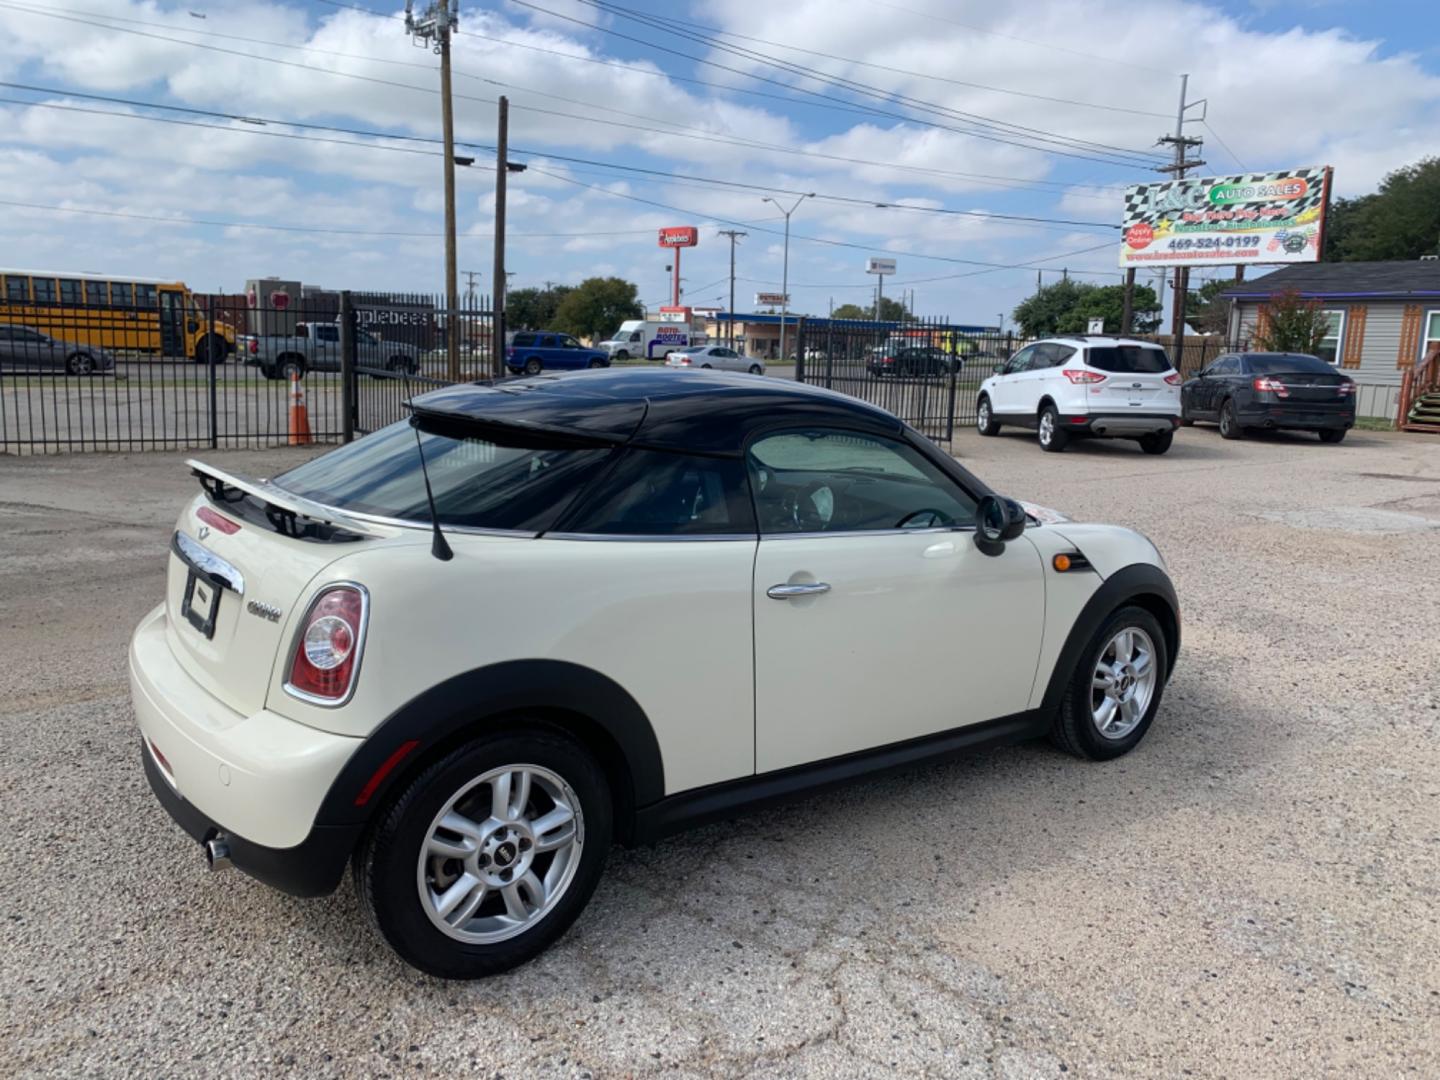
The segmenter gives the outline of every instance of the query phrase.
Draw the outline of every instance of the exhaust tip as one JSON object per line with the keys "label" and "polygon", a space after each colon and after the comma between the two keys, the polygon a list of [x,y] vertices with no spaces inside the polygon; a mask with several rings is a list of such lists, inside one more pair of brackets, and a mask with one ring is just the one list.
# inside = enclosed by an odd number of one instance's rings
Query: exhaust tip
{"label": "exhaust tip", "polygon": [[208,867],[211,872],[217,872],[228,869],[232,866],[228,841],[223,833],[205,842],[204,849]]}

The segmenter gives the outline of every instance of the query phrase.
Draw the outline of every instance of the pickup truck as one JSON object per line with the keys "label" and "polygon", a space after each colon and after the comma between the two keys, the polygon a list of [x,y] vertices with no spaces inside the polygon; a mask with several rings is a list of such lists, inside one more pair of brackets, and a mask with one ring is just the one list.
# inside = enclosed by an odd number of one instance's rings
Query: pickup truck
{"label": "pickup truck", "polygon": [[[304,375],[308,371],[339,371],[341,367],[340,328],[338,323],[302,322],[296,324],[296,333],[292,335],[246,335],[239,339],[236,349],[246,364],[258,366],[267,378],[288,380],[292,374]],[[417,373],[420,368],[420,350],[409,343],[381,340],[362,328],[356,328],[356,370],[379,377]]]}

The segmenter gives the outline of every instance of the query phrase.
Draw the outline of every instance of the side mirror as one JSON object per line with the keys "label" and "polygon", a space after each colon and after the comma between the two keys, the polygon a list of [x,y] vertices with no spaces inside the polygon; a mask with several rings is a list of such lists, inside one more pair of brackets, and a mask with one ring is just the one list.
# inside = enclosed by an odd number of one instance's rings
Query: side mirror
{"label": "side mirror", "polygon": [[994,495],[985,495],[979,502],[976,509],[976,531],[974,537],[975,544],[985,555],[998,556],[1003,552],[1006,542],[1017,538],[1024,532],[1027,518],[1022,507],[1013,500]]}

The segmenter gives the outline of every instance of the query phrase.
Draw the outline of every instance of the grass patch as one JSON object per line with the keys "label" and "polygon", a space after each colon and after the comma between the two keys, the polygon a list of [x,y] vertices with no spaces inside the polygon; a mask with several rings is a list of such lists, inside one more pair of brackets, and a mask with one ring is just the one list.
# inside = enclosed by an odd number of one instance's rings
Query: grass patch
{"label": "grass patch", "polygon": [[1355,426],[1356,430],[1375,431],[1390,431],[1395,430],[1395,422],[1388,418],[1384,417],[1356,416]]}

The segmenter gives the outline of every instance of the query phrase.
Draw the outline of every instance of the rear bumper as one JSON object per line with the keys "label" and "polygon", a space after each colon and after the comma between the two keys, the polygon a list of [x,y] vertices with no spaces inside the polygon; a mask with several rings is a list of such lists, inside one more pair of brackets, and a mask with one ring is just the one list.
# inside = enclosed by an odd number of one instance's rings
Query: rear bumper
{"label": "rear bumper", "polygon": [[365,740],[319,731],[265,710],[250,716],[238,715],[198,684],[174,657],[166,637],[166,614],[159,606],[142,621],[131,641],[129,669],[134,710],[143,738],[163,756],[167,767],[162,771],[148,748],[144,751],[146,774],[162,803],[189,835],[202,841],[222,832],[230,838],[234,864],[276,887],[304,896],[332,890],[360,825],[315,827],[317,813],[339,774]]}
{"label": "rear bumper", "polygon": [[1060,416],[1061,425],[1065,430],[1109,437],[1133,437],[1170,432],[1179,427],[1180,419],[1179,415],[1158,413],[1090,413]]}
{"label": "rear bumper", "polygon": [[1236,411],[1236,420],[1245,427],[1311,430],[1321,430],[1330,429],[1343,430],[1353,427],[1355,422],[1355,411],[1353,406],[1338,409],[1334,404],[1318,403],[1311,408],[1302,403],[1280,406],[1257,404]]}

